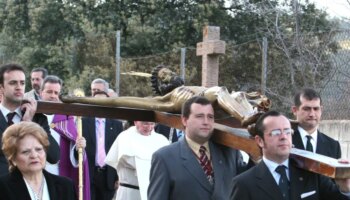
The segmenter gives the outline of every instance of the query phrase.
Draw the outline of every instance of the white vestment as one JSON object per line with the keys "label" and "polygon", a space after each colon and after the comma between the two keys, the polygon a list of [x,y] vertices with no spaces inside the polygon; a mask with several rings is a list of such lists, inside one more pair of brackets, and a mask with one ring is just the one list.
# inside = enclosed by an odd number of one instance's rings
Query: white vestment
{"label": "white vestment", "polygon": [[147,200],[147,190],[149,183],[149,177],[152,154],[160,148],[169,144],[169,141],[164,136],[153,131],[149,136],[140,135],[135,126],[133,126],[119,134],[109,151],[105,160],[105,163],[116,169],[119,177],[119,183],[130,184],[128,185],[139,186],[140,190],[129,188],[130,187],[119,186],[117,193],[116,200]]}

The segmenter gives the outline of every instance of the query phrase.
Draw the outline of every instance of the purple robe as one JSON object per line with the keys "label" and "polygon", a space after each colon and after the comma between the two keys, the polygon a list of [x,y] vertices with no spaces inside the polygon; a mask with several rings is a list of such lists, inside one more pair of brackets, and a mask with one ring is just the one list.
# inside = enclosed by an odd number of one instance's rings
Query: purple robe
{"label": "purple robe", "polygon": [[[55,114],[53,118],[52,123],[55,125],[53,129],[60,135],[60,154],[59,171],[59,175],[64,176],[71,178],[74,182],[77,192],[79,192],[79,177],[78,168],[74,167],[71,162],[70,157],[70,145],[71,143],[75,144],[76,139],[78,135],[77,130],[73,116],[59,115]],[[87,156],[84,151],[83,158],[83,200],[90,200],[90,183],[88,163]]]}

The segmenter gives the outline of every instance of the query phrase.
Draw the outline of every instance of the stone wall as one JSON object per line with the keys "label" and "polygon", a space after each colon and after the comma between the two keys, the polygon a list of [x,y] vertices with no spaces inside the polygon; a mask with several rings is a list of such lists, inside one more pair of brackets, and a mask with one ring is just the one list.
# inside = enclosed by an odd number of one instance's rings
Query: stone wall
{"label": "stone wall", "polygon": [[322,132],[326,134],[334,139],[339,141],[341,146],[342,152],[342,158],[345,158],[350,159],[350,120],[322,120],[318,129]]}

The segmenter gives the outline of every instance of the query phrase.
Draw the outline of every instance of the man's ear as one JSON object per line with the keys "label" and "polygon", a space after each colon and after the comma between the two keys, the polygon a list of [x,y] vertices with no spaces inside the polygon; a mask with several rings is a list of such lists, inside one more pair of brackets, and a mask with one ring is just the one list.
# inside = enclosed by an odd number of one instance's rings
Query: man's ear
{"label": "man's ear", "polygon": [[296,111],[297,113],[298,107],[297,106],[293,106],[292,105],[291,110],[294,116],[296,116]]}
{"label": "man's ear", "polygon": [[260,136],[256,135],[254,138],[256,143],[257,143],[260,148],[263,148],[264,146],[264,142],[262,138]]}
{"label": "man's ear", "polygon": [[187,118],[183,116],[181,116],[181,121],[183,126],[186,127],[187,125]]}

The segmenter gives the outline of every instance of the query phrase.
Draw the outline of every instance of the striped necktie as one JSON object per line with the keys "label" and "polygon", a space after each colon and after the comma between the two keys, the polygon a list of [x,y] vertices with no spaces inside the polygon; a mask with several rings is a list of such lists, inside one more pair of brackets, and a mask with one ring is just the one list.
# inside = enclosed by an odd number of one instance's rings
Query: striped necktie
{"label": "striped necktie", "polygon": [[206,147],[202,146],[201,145],[199,151],[200,155],[199,160],[202,167],[206,176],[207,176],[208,181],[212,184],[214,183],[214,175],[213,170],[211,164],[211,162],[208,157],[206,153],[207,150]]}

